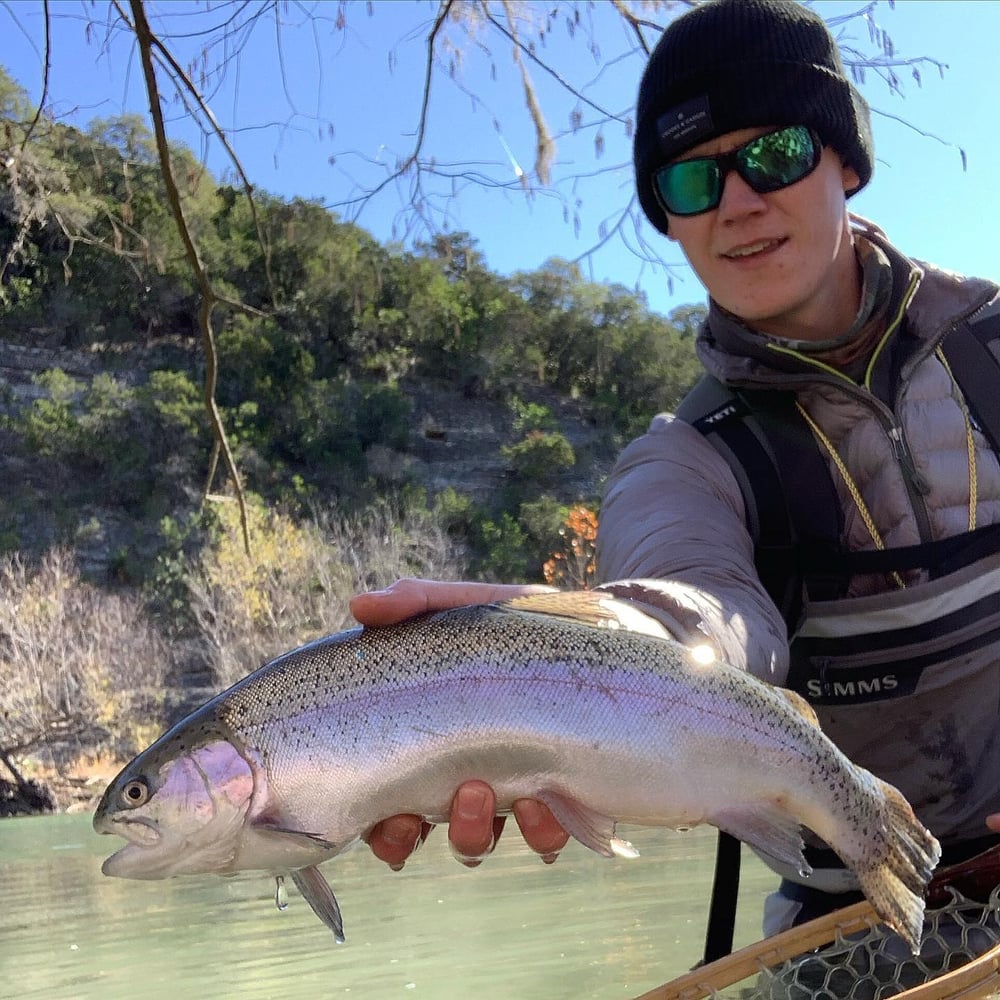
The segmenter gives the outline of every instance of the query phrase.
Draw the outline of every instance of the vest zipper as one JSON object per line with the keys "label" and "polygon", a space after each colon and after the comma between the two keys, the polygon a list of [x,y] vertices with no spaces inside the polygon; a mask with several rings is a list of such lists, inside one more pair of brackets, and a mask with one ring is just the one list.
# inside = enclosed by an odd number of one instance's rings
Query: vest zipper
{"label": "vest zipper", "polygon": [[904,438],[902,428],[898,425],[892,425],[888,431],[888,436],[891,442],[894,455],[904,474],[918,494],[925,497],[930,491],[929,484],[916,467]]}
{"label": "vest zipper", "polygon": [[916,467],[904,437],[902,428],[894,422],[887,430],[894,456],[902,472],[909,497],[911,507],[917,526],[919,536],[922,542],[931,541],[933,537],[929,517],[924,499],[930,492],[929,484]]}
{"label": "vest zipper", "polygon": [[[924,499],[930,492],[929,484],[917,468],[905,439],[902,428],[897,421],[896,412],[876,396],[867,385],[861,385],[844,374],[800,355],[804,361],[824,370],[827,377],[822,374],[815,380],[835,384],[843,391],[865,405],[872,413],[888,439],[893,457],[900,471],[917,528],[920,540],[924,542],[932,540],[932,533],[929,516]],[[899,396],[903,393],[906,380],[898,388]]]}
{"label": "vest zipper", "polygon": [[[909,377],[901,377],[897,386],[893,409],[885,408],[888,419],[883,422],[895,459],[902,474],[921,541],[930,541],[933,536],[924,498],[930,493],[930,486],[917,468],[905,439],[903,428],[897,421],[902,397]],[[890,339],[903,323],[905,315],[920,282],[920,273],[912,271],[897,311],[869,360],[864,377],[864,386],[877,403],[882,404],[871,392],[871,380],[878,358]]]}
{"label": "vest zipper", "polygon": [[896,313],[888,324],[868,363],[863,382],[859,383],[839,370],[799,352],[770,344],[777,352],[792,355],[833,378],[841,389],[856,398],[870,409],[887,436],[893,456],[900,470],[920,539],[925,542],[933,540],[930,519],[924,498],[930,493],[929,484],[916,467],[896,415],[899,401],[908,379],[902,379],[897,389],[896,408],[890,408],[871,391],[870,380],[877,358],[903,320],[906,311],[920,281],[920,274],[912,272]]}

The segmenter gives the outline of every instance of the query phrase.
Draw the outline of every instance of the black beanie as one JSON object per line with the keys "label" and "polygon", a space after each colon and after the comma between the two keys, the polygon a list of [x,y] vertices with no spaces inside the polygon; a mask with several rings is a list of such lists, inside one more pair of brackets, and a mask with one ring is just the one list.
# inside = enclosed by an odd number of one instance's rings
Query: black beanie
{"label": "black beanie", "polygon": [[873,171],[873,143],[868,105],[846,75],[835,41],[819,15],[793,0],[709,0],[669,24],[649,59],[639,87],[634,142],[634,164],[638,197],[648,219],[664,234],[668,229],[668,218],[654,195],[652,172],[697,144],[718,135],[748,127],[808,125],[857,172],[861,183],[849,195],[867,184]]}

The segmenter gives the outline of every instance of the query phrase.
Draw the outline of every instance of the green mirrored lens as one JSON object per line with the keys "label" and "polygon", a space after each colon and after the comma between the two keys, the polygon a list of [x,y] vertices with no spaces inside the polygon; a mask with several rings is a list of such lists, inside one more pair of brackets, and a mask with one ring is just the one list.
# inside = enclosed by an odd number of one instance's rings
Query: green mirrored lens
{"label": "green mirrored lens", "polygon": [[805,126],[789,126],[760,136],[735,150],[715,156],[684,160],[663,166],[654,173],[654,183],[662,206],[670,213],[683,216],[699,214],[716,208],[721,200],[723,181],[730,171],[735,169],[749,186],[758,193],[773,192],[801,180],[813,170],[819,162],[822,146],[817,136]]}
{"label": "green mirrored lens", "polygon": [[718,165],[713,159],[694,159],[673,164],[657,172],[655,179],[662,201],[667,210],[678,215],[696,214],[714,206],[718,202],[720,190],[720,177]]}
{"label": "green mirrored lens", "polygon": [[753,140],[737,152],[738,173],[759,193],[774,191],[791,184],[805,176],[814,166],[816,149],[810,132],[806,127],[794,126],[770,133]]}

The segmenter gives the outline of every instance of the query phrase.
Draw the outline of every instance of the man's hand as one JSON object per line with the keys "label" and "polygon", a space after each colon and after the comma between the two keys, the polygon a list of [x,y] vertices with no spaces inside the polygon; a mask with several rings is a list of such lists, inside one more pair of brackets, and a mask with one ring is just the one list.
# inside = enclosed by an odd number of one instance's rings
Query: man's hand
{"label": "man's hand", "polygon": [[[529,594],[552,592],[553,588],[536,585],[499,585],[470,582],[448,582],[401,578],[385,590],[359,594],[352,599],[350,606],[353,615],[362,625],[377,626],[393,624],[422,613],[473,604],[491,603]],[[492,851],[504,825],[504,818],[496,816],[496,799],[492,787],[481,781],[468,781],[458,789],[452,802],[449,819],[449,843],[457,859],[468,867],[475,867]],[[398,871],[433,828],[416,815],[405,814],[387,818],[376,825],[366,839],[375,855]],[[526,843],[550,864],[568,840],[568,835],[545,805],[535,800],[523,799],[513,803],[513,813]]]}
{"label": "man's hand", "polygon": [[[504,827],[504,817],[496,816],[496,799],[491,787],[484,782],[473,780],[460,786],[451,804],[448,835],[450,847],[457,860],[468,867],[477,867],[492,851]],[[377,824],[366,838],[374,854],[395,870],[400,869],[410,855],[426,838],[432,827],[416,815],[397,815]],[[521,799],[512,804],[515,819],[527,844],[539,854],[545,863],[553,863],[569,838],[545,804],[532,799]]]}
{"label": "man's hand", "polygon": [[473,604],[485,604],[538,593],[552,593],[555,588],[539,585],[510,585],[469,582],[455,582],[435,581],[413,578],[405,578],[396,581],[387,589],[358,594],[350,602],[351,613],[362,625],[375,626],[391,625],[426,612],[442,610]]}

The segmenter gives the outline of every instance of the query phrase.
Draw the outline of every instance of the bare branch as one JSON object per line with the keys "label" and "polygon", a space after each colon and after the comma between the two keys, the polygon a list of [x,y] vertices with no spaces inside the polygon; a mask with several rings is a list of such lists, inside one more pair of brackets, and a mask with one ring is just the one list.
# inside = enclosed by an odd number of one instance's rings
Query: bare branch
{"label": "bare branch", "polygon": [[662,32],[662,26],[650,21],[636,17],[623,0],[611,0],[612,5],[622,18],[631,28],[643,53],[648,57],[652,50],[647,42],[642,29],[647,28]]}
{"label": "bare branch", "polygon": [[[485,18],[500,32],[506,36],[515,47],[515,58],[520,66],[520,52],[524,54],[558,82],[562,87],[580,101],[588,105],[609,119],[624,121],[618,115],[605,109],[587,97],[574,87],[550,65],[537,57],[533,51],[522,43],[512,28],[508,29],[498,22],[486,6],[484,5]],[[508,0],[503,0],[504,7],[509,19],[511,15]]]}
{"label": "bare branch", "polygon": [[905,126],[923,137],[928,138],[958,151],[963,167],[963,172],[967,171],[967,155],[964,148],[956,144],[942,138],[936,134],[923,130],[910,121],[894,114],[873,107],[872,112],[882,117],[895,121]]}
{"label": "bare branch", "polygon": [[198,90],[170,52],[156,36],[150,33],[150,44],[170,69],[173,81],[182,95],[190,95],[205,119],[209,122],[212,132],[221,143],[238,174],[247,197],[250,210],[264,258],[265,274],[273,302],[274,300],[274,285],[270,268],[271,251],[269,243],[266,239],[258,215],[252,185],[244,170],[241,162],[218,123],[213,113]]}
{"label": "bare branch", "polygon": [[427,57],[423,89],[423,94],[420,111],[416,142],[412,153],[398,172],[402,173],[406,171],[412,163],[416,162],[423,145],[426,131],[436,40],[439,32],[446,21],[452,8],[454,0],[443,0],[440,7],[427,39]]}
{"label": "bare branch", "polygon": [[218,455],[222,455],[239,503],[244,545],[248,555],[251,549],[246,501],[239,473],[225,431],[215,396],[217,380],[217,352],[212,324],[212,311],[219,298],[214,291],[186,222],[180,196],[173,173],[154,66],[153,50],[157,43],[146,17],[143,0],[130,0],[134,28],[142,66],[166,192],[188,259],[201,293],[199,321],[206,364],[204,384],[204,400],[215,442],[204,494],[210,494]]}
{"label": "bare branch", "polygon": [[22,140],[21,149],[23,153],[42,116],[43,109],[47,100],[51,69],[51,24],[49,6],[49,0],[43,0],[43,13],[45,45],[43,64],[43,74],[42,87],[34,117],[28,127]]}
{"label": "bare branch", "polygon": [[522,45],[517,36],[515,19],[508,0],[502,0],[511,30],[506,30],[494,19],[484,4],[484,11],[487,19],[512,41],[514,60],[520,72],[526,102],[536,133],[536,145],[535,172],[542,185],[548,186],[550,177],[550,168],[555,156],[555,147],[536,94],[532,80],[521,57]]}

